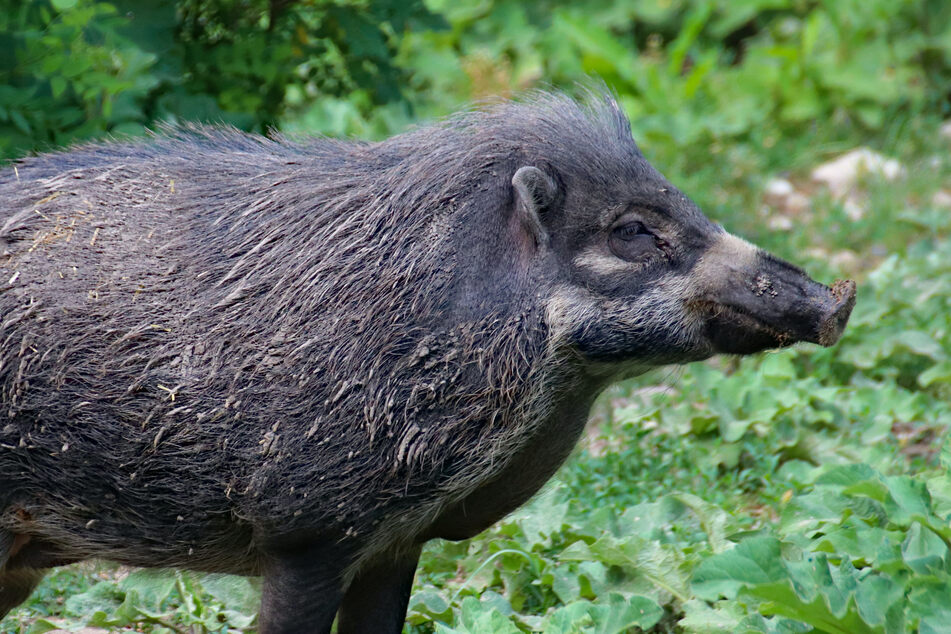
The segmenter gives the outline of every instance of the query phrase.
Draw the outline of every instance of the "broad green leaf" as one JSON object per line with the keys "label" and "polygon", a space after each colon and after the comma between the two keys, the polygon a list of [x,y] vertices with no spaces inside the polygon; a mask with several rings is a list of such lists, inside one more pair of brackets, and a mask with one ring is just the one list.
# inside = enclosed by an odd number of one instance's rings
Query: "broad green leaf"
{"label": "broad green leaf", "polygon": [[919,385],[926,387],[936,383],[951,384],[951,361],[946,360],[932,366],[920,374],[917,380]]}
{"label": "broad green leaf", "polygon": [[899,343],[905,347],[918,354],[928,357],[937,361],[941,361],[945,360],[947,356],[941,343],[935,340],[934,335],[921,331],[909,331],[902,334]]}
{"label": "broad green leaf", "polygon": [[449,610],[450,606],[447,600],[440,594],[436,592],[427,590],[413,593],[410,603],[410,609],[419,611],[430,616],[443,615]]}
{"label": "broad green leaf", "polygon": [[890,497],[894,504],[888,509],[891,520],[896,523],[906,525],[915,517],[931,517],[931,499],[925,482],[908,476],[885,476],[884,481],[889,490]]}
{"label": "broad green leaf", "polygon": [[951,602],[947,601],[951,593],[951,585],[946,578],[942,580],[931,578],[924,578],[921,583],[916,585],[908,594],[908,606],[909,619],[919,618],[919,632],[947,632],[947,627],[951,620]]}
{"label": "broad green leaf", "polygon": [[714,603],[714,607],[710,607],[706,602],[696,599],[692,599],[683,605],[684,617],[677,624],[692,634],[735,634],[740,622],[746,613],[735,601],[721,601]]}
{"label": "broad green leaf", "polygon": [[753,419],[739,420],[725,419],[721,419],[720,430],[720,434],[724,441],[731,443],[736,442],[744,435],[754,421]]}
{"label": "broad green leaf", "polygon": [[944,541],[936,534],[918,522],[913,522],[909,529],[907,537],[902,544],[901,550],[905,562],[914,572],[923,575],[946,573],[948,560],[948,548]]}
{"label": "broad green leaf", "polygon": [[771,353],[766,356],[760,366],[760,370],[763,376],[784,379],[792,379],[797,376],[797,372],[791,357],[788,353]]}
{"label": "broad green leaf", "polygon": [[555,609],[546,620],[542,631],[557,634],[569,634],[589,630],[593,623],[593,619],[590,613],[592,605],[586,601],[577,601]]}
{"label": "broad green leaf", "polygon": [[852,604],[841,618],[831,613],[822,596],[817,594],[812,601],[804,601],[794,591],[788,581],[781,581],[748,588],[745,593],[764,601],[759,605],[759,610],[766,615],[779,615],[807,623],[819,631],[834,634],[872,634],[884,631],[880,628],[872,627],[863,621]]}
{"label": "broad green leaf", "polygon": [[864,621],[870,625],[876,626],[885,624],[888,612],[895,606],[902,610],[899,602],[903,599],[904,591],[903,585],[884,575],[871,575],[859,581],[855,596],[857,610]]}
{"label": "broad green leaf", "polygon": [[558,567],[551,572],[551,584],[552,588],[562,602],[569,603],[580,598],[581,586],[580,580],[575,572],[571,570],[567,565],[562,567]]}
{"label": "broad green leaf", "polygon": [[675,547],[632,535],[628,535],[618,540],[606,534],[589,547],[596,559],[606,564],[619,566],[634,574],[635,579],[640,579],[652,585],[655,590],[659,590],[681,600],[685,600],[688,595],[688,578],[683,569],[683,555]]}
{"label": "broad green leaf", "polygon": [[501,613],[492,605],[483,603],[473,597],[466,597],[462,602],[461,619],[464,627],[461,631],[473,634],[519,634],[519,630],[506,616]]}
{"label": "broad green leaf", "polygon": [[786,578],[786,572],[781,559],[779,541],[772,537],[751,537],[741,542],[733,549],[703,560],[694,572],[691,587],[697,596],[711,602],[721,597],[732,598],[745,586],[775,582]]}
{"label": "broad green leaf", "polygon": [[746,587],[745,595],[762,599],[759,609],[764,614],[774,614],[805,622],[822,631],[846,634],[857,634],[883,632],[881,628],[872,626],[861,617],[855,603],[855,593],[857,589],[857,571],[846,561],[838,568],[831,568],[823,555],[808,557],[799,562],[785,562],[790,574],[790,579]]}
{"label": "broad green leaf", "polygon": [[717,554],[727,550],[729,543],[726,538],[726,528],[730,520],[729,515],[721,508],[704,500],[697,496],[686,493],[682,493],[672,496],[688,507],[697,516],[708,539],[713,553]]}
{"label": "broad green leaf", "polygon": [[160,611],[162,603],[167,600],[175,588],[175,574],[164,571],[139,570],[131,573],[118,583],[118,588],[126,592],[135,592],[138,598],[136,606],[155,615]]}
{"label": "broad green leaf", "polygon": [[201,578],[200,583],[202,589],[221,603],[225,608],[223,612],[229,624],[238,628],[245,628],[251,625],[256,617],[260,600],[260,593],[258,588],[247,578],[228,575],[208,575]]}
{"label": "broad green leaf", "polygon": [[874,479],[877,475],[874,469],[868,465],[864,464],[849,465],[831,468],[819,476],[815,481],[815,485],[826,485],[849,486],[864,481]]}
{"label": "broad green leaf", "polygon": [[594,605],[590,608],[589,612],[595,623],[594,633],[599,634],[618,634],[626,632],[635,627],[643,629],[648,629],[655,625],[664,614],[664,610],[654,601],[646,597],[635,595],[625,597],[617,593],[609,593],[607,602],[599,601],[599,605]]}
{"label": "broad green leaf", "polygon": [[65,607],[69,613],[83,616],[101,614],[100,621],[105,621],[108,614],[113,612],[121,603],[121,593],[114,585],[100,581],[87,591],[69,596],[66,600]]}
{"label": "broad green leaf", "polygon": [[61,624],[57,624],[47,619],[41,618],[31,623],[25,631],[24,634],[45,634],[46,632],[62,630]]}

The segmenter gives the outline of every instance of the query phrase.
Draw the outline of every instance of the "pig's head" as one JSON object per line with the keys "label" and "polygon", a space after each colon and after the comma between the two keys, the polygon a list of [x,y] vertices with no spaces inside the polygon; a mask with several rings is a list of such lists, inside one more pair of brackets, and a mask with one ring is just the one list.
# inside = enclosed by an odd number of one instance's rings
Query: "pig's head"
{"label": "pig's head", "polygon": [[610,99],[606,105],[584,116],[597,118],[600,139],[575,136],[566,158],[546,163],[520,165],[512,178],[514,210],[548,268],[559,271],[544,298],[546,317],[553,339],[608,374],[625,374],[657,365],[702,359],[718,353],[747,354],[804,341],[830,347],[840,338],[855,301],[855,283],[841,280],[828,287],[811,279],[804,271],[733,235],[708,218],[645,160],[630,137],[629,124]]}

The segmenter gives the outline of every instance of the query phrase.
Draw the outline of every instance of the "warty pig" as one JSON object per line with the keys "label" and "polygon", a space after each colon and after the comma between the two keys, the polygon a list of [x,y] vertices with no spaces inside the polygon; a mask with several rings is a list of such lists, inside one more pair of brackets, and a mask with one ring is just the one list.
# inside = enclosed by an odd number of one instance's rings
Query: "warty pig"
{"label": "warty pig", "polygon": [[717,353],[746,354],[803,340],[829,346],[839,338],[855,300],[854,283],[818,284],[803,271],[722,230],[647,162],[631,138],[629,123],[611,96],[596,91],[579,101],[554,93],[483,108],[376,143],[273,140],[216,127],[169,130],[149,140],[105,143],[27,158],[2,171],[0,183],[0,617],[25,599],[48,568],[95,557],[143,567],[176,567],[263,577],[260,632],[328,632],[336,615],[340,632],[400,632],[420,548],[429,538],[464,539],[475,535],[529,499],[564,461],[581,433],[592,401],[605,386],[655,366],[703,359]]}

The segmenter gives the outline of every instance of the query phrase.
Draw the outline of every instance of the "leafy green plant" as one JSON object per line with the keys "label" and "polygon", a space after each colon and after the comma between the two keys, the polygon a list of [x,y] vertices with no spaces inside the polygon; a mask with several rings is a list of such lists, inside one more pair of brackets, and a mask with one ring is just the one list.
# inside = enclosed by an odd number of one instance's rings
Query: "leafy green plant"
{"label": "leafy green plant", "polygon": [[887,476],[862,463],[820,471],[809,488],[790,502],[775,535],[764,535],[745,538],[735,548],[701,562],[695,572],[691,586],[698,597],[709,601],[738,600],[763,615],[777,615],[798,621],[824,632],[942,632],[951,618],[947,597],[951,589],[949,546],[951,538],[947,512],[951,508],[948,451],[946,447],[942,462],[945,471],[929,478],[909,476]]}
{"label": "leafy green plant", "polygon": [[254,623],[259,599],[258,583],[244,578],[221,575],[198,576],[179,572],[145,571],[128,572],[111,569],[105,579],[69,596],[54,618],[40,617],[24,623],[23,631],[35,634],[61,629],[71,623],[114,630],[133,627],[141,631],[188,631],[217,632],[248,629]]}
{"label": "leafy green plant", "polygon": [[419,1],[375,0],[371,3],[354,0],[181,0],[175,3],[158,0],[1,0],[0,11],[0,156],[8,157],[106,134],[139,134],[158,121],[220,121],[262,132],[277,125],[288,104],[321,96],[361,95],[364,114],[381,104],[405,100],[401,87],[407,72],[394,61],[399,38],[410,29],[442,28],[443,22]]}
{"label": "leafy green plant", "polygon": [[139,131],[144,122],[138,104],[158,83],[150,73],[156,57],[132,45],[119,32],[124,21],[113,4],[91,0],[58,0],[51,3],[4,0],[0,5],[0,117],[0,153],[7,155],[35,147],[47,148],[110,131],[121,133]]}

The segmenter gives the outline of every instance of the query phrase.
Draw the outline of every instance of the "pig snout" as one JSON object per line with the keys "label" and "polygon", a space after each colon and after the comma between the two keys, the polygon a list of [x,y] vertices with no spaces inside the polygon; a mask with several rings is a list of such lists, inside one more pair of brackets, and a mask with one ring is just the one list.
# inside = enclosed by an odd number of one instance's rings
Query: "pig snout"
{"label": "pig snout", "polygon": [[828,289],[831,296],[829,309],[823,315],[818,324],[818,336],[814,343],[827,347],[831,346],[838,341],[847,323],[856,300],[856,283],[851,280],[836,280],[832,287]]}
{"label": "pig snout", "polygon": [[753,255],[722,262],[720,284],[704,293],[696,305],[704,314],[706,334],[716,352],[746,354],[770,348],[782,347],[802,341],[829,347],[839,340],[855,304],[856,286],[852,280],[838,280],[830,287],[813,280],[801,269],[769,254],[757,250]]}

